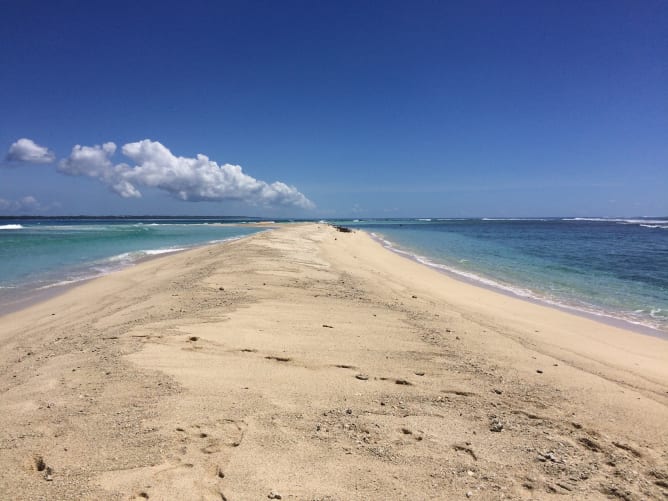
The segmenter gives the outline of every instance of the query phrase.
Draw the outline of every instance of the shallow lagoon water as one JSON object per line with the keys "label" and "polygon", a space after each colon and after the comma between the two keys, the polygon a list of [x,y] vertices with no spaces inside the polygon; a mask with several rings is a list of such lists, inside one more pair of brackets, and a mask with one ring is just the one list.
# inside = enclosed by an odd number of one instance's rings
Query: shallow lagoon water
{"label": "shallow lagoon water", "polygon": [[64,219],[6,220],[0,221],[0,307],[37,292],[78,282],[115,271],[152,256],[178,251],[200,245],[243,237],[263,230],[255,227],[240,225],[231,226],[219,224],[233,221],[222,219],[93,219]]}

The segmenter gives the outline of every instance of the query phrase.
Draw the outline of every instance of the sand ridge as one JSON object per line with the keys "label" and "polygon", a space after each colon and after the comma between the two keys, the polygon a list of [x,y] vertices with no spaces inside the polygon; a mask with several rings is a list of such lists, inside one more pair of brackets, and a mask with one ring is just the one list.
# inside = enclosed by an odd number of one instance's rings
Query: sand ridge
{"label": "sand ridge", "polygon": [[0,414],[4,417],[0,437],[0,492],[9,499],[271,499],[328,500],[369,499],[569,499],[665,499],[668,488],[668,342],[632,333],[462,283],[387,251],[362,232],[341,233],[326,225],[296,224],[234,242],[163,257],[88,283],[23,311],[0,317]]}

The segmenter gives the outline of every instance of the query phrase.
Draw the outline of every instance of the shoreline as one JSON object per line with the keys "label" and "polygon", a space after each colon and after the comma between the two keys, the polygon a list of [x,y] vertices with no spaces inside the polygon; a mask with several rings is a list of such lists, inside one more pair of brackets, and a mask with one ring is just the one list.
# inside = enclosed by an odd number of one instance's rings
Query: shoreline
{"label": "shoreline", "polygon": [[602,323],[602,324],[627,330],[634,333],[654,337],[668,341],[668,332],[655,327],[621,318],[608,313],[602,312],[598,313],[531,295],[524,295],[514,291],[509,287],[504,287],[500,285],[489,284],[482,280],[469,277],[463,272],[458,272],[437,263],[426,262],[416,254],[396,247],[390,242],[372,232],[355,227],[354,231],[361,231],[366,233],[383,248],[398,255],[464,283],[534,304],[549,307],[565,313],[574,315]]}
{"label": "shoreline", "polygon": [[221,245],[212,245],[159,257],[86,283],[23,310],[0,317],[0,411],[4,419],[0,435],[0,492],[13,499],[263,499],[273,493],[294,500],[565,498],[606,499],[618,493],[631,500],[665,497],[668,474],[668,346],[665,342],[468,284],[383,248],[365,232],[341,233],[324,224],[293,224]]}
{"label": "shoreline", "polygon": [[[17,289],[21,292],[19,298],[14,298],[7,304],[0,304],[0,320],[6,315],[17,312],[53,298],[72,289],[98,279],[138,265],[144,262],[208,246],[222,244],[245,238],[263,231],[259,231],[248,235],[234,236],[214,241],[209,241],[191,245],[186,247],[174,248],[147,249],[135,251],[130,251],[123,254],[142,254],[137,259],[123,264],[119,264],[113,269],[92,275],[45,285],[40,287],[25,288],[21,286],[12,287],[11,290]],[[248,224],[260,227],[267,231],[276,227],[275,223],[266,222],[248,223]],[[231,223],[214,223],[218,226],[236,226],[243,227],[247,224]],[[112,255],[104,259],[110,259],[118,255]]]}
{"label": "shoreline", "polygon": [[[372,231],[353,226],[352,230],[365,232],[383,248],[464,283],[535,304],[546,306],[560,311],[596,321],[606,325],[628,330],[634,333],[655,337],[668,341],[668,331],[655,326],[621,317],[605,310],[591,311],[581,307],[539,296],[528,290],[525,295],[521,289],[513,290],[514,286],[497,283],[492,279],[455,269],[431,260],[408,250],[401,249]],[[70,288],[135,265],[147,260],[162,257],[162,254],[172,254],[219,243],[219,241],[209,241],[174,250],[168,248],[155,250],[162,251],[155,255],[150,254],[128,263],[120,265],[112,270],[62,283],[56,283],[37,288],[28,289],[16,288],[21,290],[21,297],[17,300],[13,300],[8,304],[0,304],[0,317],[7,314],[26,308],[66,291]],[[269,229],[293,223],[269,221],[251,221],[247,222],[231,222],[199,223],[207,225],[229,227],[245,227],[252,226]],[[319,224],[336,225],[327,221],[320,223],[306,221],[296,224]],[[245,237],[249,235],[220,240],[223,242]],[[526,220],[524,219],[488,219],[491,220]],[[600,219],[600,221],[619,221],[615,219]],[[570,220],[562,218],[554,218],[560,220]],[[145,250],[136,253],[150,252]],[[166,223],[178,225],[182,223]]]}
{"label": "shoreline", "polygon": [[[432,264],[425,262],[416,254],[395,247],[389,242],[372,232],[355,227],[352,231],[360,231],[366,234],[383,248],[404,258],[463,283],[533,304],[544,306],[565,313],[592,320],[601,324],[626,330],[632,333],[653,337],[668,341],[668,332],[643,324],[616,317],[610,314],[590,312],[576,307],[562,304],[537,297],[519,294],[505,288],[486,283],[449,269],[437,263]],[[0,320],[4,316],[30,307],[58,296],[73,288],[132,267],[150,260],[168,257],[175,254],[209,246],[228,243],[237,240],[248,238],[256,233],[212,242],[208,242],[174,250],[160,249],[162,252],[155,254],[148,254],[134,261],[107,272],[61,284],[52,284],[40,288],[28,290],[26,294],[9,305],[0,305]],[[275,222],[263,222],[241,223],[215,223],[224,226],[244,226],[248,224],[264,227],[268,229],[280,227]]]}
{"label": "shoreline", "polygon": [[[519,294],[505,288],[486,283],[449,269],[436,263],[432,264],[425,262],[416,254],[394,247],[391,242],[385,240],[374,233],[360,228],[356,228],[352,231],[360,231],[366,234],[384,249],[427,268],[443,274],[457,281],[529,303],[547,307],[569,314],[588,319],[605,325],[622,329],[633,333],[658,338],[668,342],[668,333],[657,328],[623,319],[604,313],[596,313],[536,297]],[[219,241],[208,242],[174,250],[158,249],[165,252],[145,255],[135,261],[126,264],[107,272],[62,284],[51,284],[45,287],[29,290],[26,295],[18,299],[11,305],[0,305],[0,320],[4,316],[30,307],[50,299],[66,292],[70,289],[135,266],[147,261],[168,257],[175,254],[243,239],[258,233],[227,238]],[[248,224],[264,227],[268,229],[281,227],[272,222],[253,222]],[[232,223],[216,223],[225,226],[246,226],[246,224]]]}

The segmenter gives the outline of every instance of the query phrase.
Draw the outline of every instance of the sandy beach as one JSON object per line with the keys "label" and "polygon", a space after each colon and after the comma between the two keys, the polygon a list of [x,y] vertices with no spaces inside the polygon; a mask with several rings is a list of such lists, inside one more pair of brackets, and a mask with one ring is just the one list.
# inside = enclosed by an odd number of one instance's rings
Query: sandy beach
{"label": "sandy beach", "polygon": [[16,500],[61,499],[239,500],[538,499],[668,499],[668,342],[464,283],[387,250],[363,232],[342,233],[324,224],[294,224],[239,240],[158,258],[92,281],[23,310],[0,317],[0,498]]}

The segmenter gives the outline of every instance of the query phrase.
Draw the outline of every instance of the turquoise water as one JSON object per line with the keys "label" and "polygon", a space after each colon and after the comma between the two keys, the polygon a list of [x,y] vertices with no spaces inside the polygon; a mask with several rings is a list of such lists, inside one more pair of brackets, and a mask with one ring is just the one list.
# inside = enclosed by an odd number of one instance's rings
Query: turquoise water
{"label": "turquoise water", "polygon": [[[342,221],[337,223],[362,229],[374,234],[388,247],[431,266],[473,281],[520,296],[574,310],[657,330],[668,336],[668,218],[610,219],[539,219],[517,220],[465,219],[425,219]],[[84,219],[0,220],[0,312],[15,303],[17,298],[28,296],[36,291],[56,290],[63,285],[102,275],[130,265],[146,257],[175,251],[211,242],[241,237],[262,230],[247,226],[223,226],[217,223],[235,221],[207,218],[183,219]]]}
{"label": "turquoise water", "polygon": [[668,218],[608,219],[579,219],[575,218],[510,220],[488,219],[425,219],[419,220],[392,220],[340,221],[344,225],[360,228],[375,234],[390,248],[407,254],[426,264],[473,281],[521,296],[567,308],[658,330],[668,335]]}
{"label": "turquoise water", "polygon": [[0,220],[0,308],[34,292],[58,287],[106,274],[131,265],[144,258],[177,251],[203,244],[242,237],[262,230],[246,226],[222,226],[219,222],[231,222],[227,220],[197,219],[55,219],[28,220]]}

